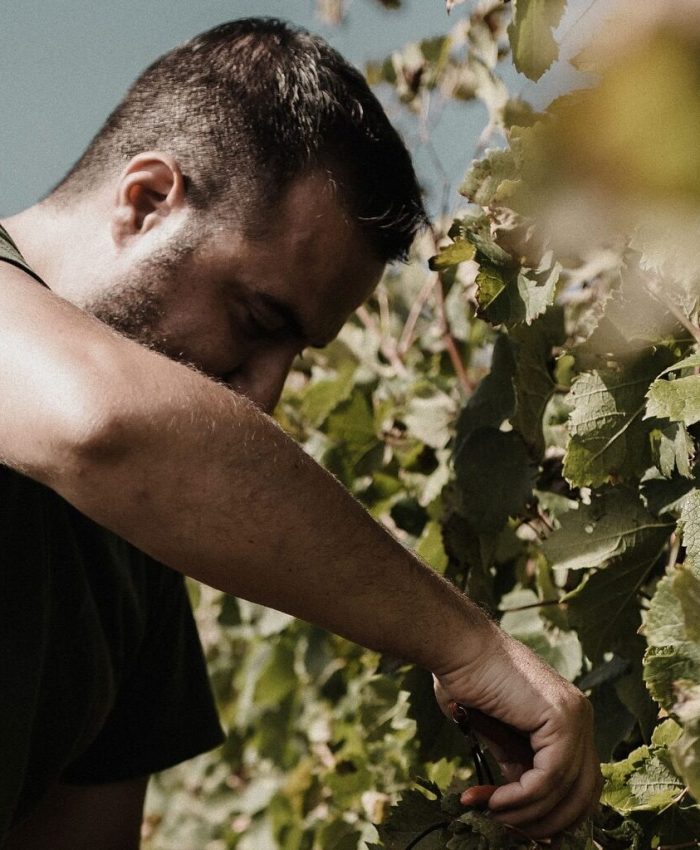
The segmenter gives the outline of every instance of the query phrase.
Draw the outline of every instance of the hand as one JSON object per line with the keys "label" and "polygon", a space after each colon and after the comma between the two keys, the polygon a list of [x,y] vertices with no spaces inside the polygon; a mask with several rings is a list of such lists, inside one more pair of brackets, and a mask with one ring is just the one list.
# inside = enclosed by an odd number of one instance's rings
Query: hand
{"label": "hand", "polygon": [[489,747],[507,783],[494,791],[487,802],[495,819],[512,826],[534,838],[552,837],[593,812],[603,783],[593,741],[592,710],[589,702],[578,689],[562,678],[534,653],[501,631],[495,629],[487,652],[435,678],[436,696],[443,711],[449,715],[449,703],[454,700],[468,706],[471,725]]}

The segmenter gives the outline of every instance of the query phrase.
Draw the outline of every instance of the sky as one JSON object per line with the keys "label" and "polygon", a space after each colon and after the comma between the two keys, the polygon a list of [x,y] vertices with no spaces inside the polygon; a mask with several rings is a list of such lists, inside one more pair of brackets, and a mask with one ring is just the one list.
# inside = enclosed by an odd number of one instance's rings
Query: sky
{"label": "sky", "polygon": [[[106,0],[23,0],[3,10],[0,23],[0,163],[0,216],[8,215],[31,205],[50,189],[72,165],[131,82],[155,57],[195,34],[224,21],[250,15],[270,15],[282,17],[320,33],[360,68],[369,60],[383,57],[407,42],[449,30],[450,22],[442,0],[403,0],[402,12],[388,12],[374,0],[347,0],[348,14],[344,25],[330,28],[316,17],[314,0]],[[457,203],[456,187],[473,156],[476,139],[485,122],[485,113],[479,104],[456,104],[445,110],[435,134],[439,158],[452,183],[450,191]],[[511,69],[505,71],[511,89],[537,100],[571,83],[572,76],[564,62],[535,87]],[[569,0],[569,11],[560,30],[587,31],[616,0]],[[434,164],[424,152],[417,152],[417,170],[426,187],[438,183]],[[413,146],[410,127],[402,126],[408,145]],[[576,40],[570,32],[565,46],[570,49]]]}

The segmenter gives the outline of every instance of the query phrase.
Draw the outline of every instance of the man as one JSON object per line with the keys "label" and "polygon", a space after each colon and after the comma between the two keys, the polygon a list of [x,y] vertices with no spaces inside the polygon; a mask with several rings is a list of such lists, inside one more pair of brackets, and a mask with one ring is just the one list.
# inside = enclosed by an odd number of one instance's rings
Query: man
{"label": "man", "polygon": [[65,180],[41,203],[6,221],[0,236],[0,441],[0,522],[3,593],[0,828],[9,849],[134,850],[148,774],[216,745],[220,740],[180,572],[239,596],[295,614],[377,650],[421,664],[435,673],[439,702],[461,701],[529,735],[533,764],[518,762],[521,746],[501,753],[507,783],[490,800],[495,815],[537,836],[552,834],[586,814],[599,784],[587,701],[529,651],[500,632],[475,606],[398,544],[332,479],[283,434],[269,417],[294,357],[306,346],[324,346],[375,286],[386,262],[404,255],[424,215],[408,155],[362,78],[321,40],[276,21],[253,19],[222,25],[164,56],[140,77]]}

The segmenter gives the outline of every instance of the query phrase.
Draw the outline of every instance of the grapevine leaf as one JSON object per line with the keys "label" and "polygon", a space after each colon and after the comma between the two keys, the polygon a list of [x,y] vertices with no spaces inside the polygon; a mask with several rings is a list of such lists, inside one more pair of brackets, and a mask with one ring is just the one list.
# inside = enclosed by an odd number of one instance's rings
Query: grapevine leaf
{"label": "grapevine leaf", "polygon": [[643,679],[643,664],[646,647],[646,641],[637,633],[620,641],[620,652],[624,652],[627,659],[630,663],[630,672],[615,683],[614,687],[617,695],[628,711],[634,716],[638,729],[644,740],[648,740],[653,731],[658,718],[658,706],[651,697]]}
{"label": "grapevine leaf", "polygon": [[665,378],[669,374],[686,370],[700,368],[700,354],[696,354],[678,362],[663,371],[659,377],[650,387],[648,392],[647,417],[654,416],[684,423],[687,427],[700,421],[700,374],[695,374],[685,377],[678,377],[672,380]]}
{"label": "grapevine leaf", "polygon": [[700,565],[700,489],[695,488],[687,495],[683,502],[680,520],[680,527],[683,533],[683,543],[686,549],[687,555],[694,563]]}
{"label": "grapevine leaf", "polygon": [[687,559],[681,570],[680,568],[674,577],[674,588],[681,602],[684,618],[685,634],[689,640],[696,642],[700,648],[700,574]]}
{"label": "grapevine leaf", "polygon": [[659,747],[629,779],[629,787],[637,802],[636,808],[642,808],[652,810],[660,810],[671,804],[684,790],[684,783],[678,777],[673,768],[668,751]]}
{"label": "grapevine leaf", "polygon": [[682,735],[670,745],[670,749],[674,767],[683,779],[695,799],[700,801],[700,684],[688,689],[681,689],[678,695],[679,699],[674,708],[674,712],[679,719],[683,727]]}
{"label": "grapevine leaf", "polygon": [[577,632],[585,653],[595,663],[601,662],[606,652],[614,652],[626,658],[634,644],[636,633],[641,623],[638,594],[654,562],[634,559],[621,559],[618,563],[588,575],[579,587],[566,596],[570,621]]}
{"label": "grapevine leaf", "polygon": [[691,463],[694,452],[694,444],[685,426],[679,422],[674,422],[663,428],[659,427],[651,431],[653,461],[662,475],[669,478],[677,471],[682,477],[691,478]]}
{"label": "grapevine leaf", "polygon": [[[445,822],[446,818],[438,799],[430,799],[417,790],[409,790],[403,793],[398,804],[392,808],[388,819],[377,828],[384,850],[402,850],[422,833],[436,824]],[[445,845],[443,830],[437,830],[420,843],[420,850],[442,850]]]}
{"label": "grapevine leaf", "polygon": [[682,566],[659,582],[645,619],[644,630],[649,646],[645,656],[644,678],[652,695],[666,710],[672,710],[676,700],[676,690],[681,682],[700,683],[700,642],[694,638],[700,628],[700,612],[692,603],[700,597],[700,578],[692,567]]}
{"label": "grapevine leaf", "polygon": [[661,846],[670,847],[679,845],[692,848],[700,833],[700,806],[690,805],[685,800],[668,807],[653,817],[646,827],[645,842],[642,846],[644,850]]}
{"label": "grapevine leaf", "polygon": [[514,63],[518,71],[536,82],[559,56],[559,49],[553,34],[554,29],[558,26],[566,6],[566,0],[513,0],[513,19],[508,30]]}
{"label": "grapevine leaf", "polygon": [[518,848],[528,845],[522,839],[518,839],[503,825],[476,811],[468,811],[452,823],[450,830],[452,836],[445,846],[446,850],[507,850],[507,848]]}
{"label": "grapevine leaf", "polygon": [[453,222],[448,234],[455,241],[466,240],[476,249],[475,258],[477,262],[490,264],[494,266],[515,269],[518,265],[510,254],[499,245],[494,237],[490,220],[484,214],[474,216],[466,216]]}
{"label": "grapevine leaf", "polygon": [[429,264],[432,271],[441,271],[466,261],[474,260],[476,252],[475,248],[469,241],[456,241],[440,249],[439,253],[430,259]]}
{"label": "grapevine leaf", "polygon": [[648,290],[643,274],[629,273],[624,275],[605,303],[605,308],[595,328],[584,344],[575,350],[580,369],[589,368],[600,358],[613,358],[625,361],[637,359],[651,348],[668,343],[672,344],[676,334],[682,331],[674,317]]}
{"label": "grapevine leaf", "polygon": [[465,442],[477,429],[487,427],[498,428],[514,414],[516,401],[513,383],[516,367],[516,363],[512,346],[508,337],[504,334],[499,334],[495,340],[490,372],[479,384],[466,403],[457,421],[455,448],[455,455],[458,456]]}
{"label": "grapevine leaf", "polygon": [[518,273],[510,269],[484,262],[480,264],[480,269],[475,280],[477,287],[476,297],[480,312],[494,325],[505,324],[510,326],[524,321],[526,313],[524,304],[518,290]]}
{"label": "grapevine leaf", "polygon": [[443,575],[447,566],[447,556],[445,552],[440,525],[436,522],[431,520],[427,523],[419,540],[416,545],[416,553],[434,569]]}
{"label": "grapevine leaf", "polygon": [[632,751],[627,758],[615,763],[602,764],[601,769],[605,782],[601,797],[601,803],[610,807],[620,814],[627,815],[637,807],[637,801],[628,781],[633,774],[649,757],[649,749],[646,745]]}
{"label": "grapevine leaf", "polygon": [[349,484],[358,476],[358,466],[378,444],[373,414],[370,403],[363,393],[355,391],[348,399],[340,403],[327,418],[324,429],[333,441],[333,445],[325,457],[326,464],[345,482]]}
{"label": "grapevine leaf", "polygon": [[620,560],[634,564],[645,563],[655,560],[676,524],[657,519],[646,510],[635,493],[621,488],[604,492],[593,499],[589,505],[581,504],[577,510],[562,514],[559,527],[544,544],[544,553],[553,567],[571,569],[602,567]]}
{"label": "grapevine leaf", "polygon": [[682,729],[676,721],[671,718],[662,721],[655,729],[651,738],[651,744],[656,747],[668,747],[676,742],[682,734]]}
{"label": "grapevine leaf", "polygon": [[474,161],[465,179],[460,188],[460,193],[470,201],[485,207],[502,202],[512,191],[513,183],[519,176],[515,161],[511,150],[489,149],[480,160]]}
{"label": "grapevine leaf", "polygon": [[256,684],[254,698],[257,705],[262,708],[275,707],[291,693],[297,685],[297,677],[294,667],[294,654],[292,648],[282,643],[278,643],[274,648],[268,661],[261,673]]}
{"label": "grapevine leaf", "polygon": [[543,417],[548,402],[556,386],[550,368],[553,347],[562,343],[565,336],[562,311],[553,308],[530,325],[520,325],[509,332],[514,345],[516,357],[515,391],[517,404],[515,415],[512,419],[513,427],[517,429],[533,452],[535,457],[540,458],[544,452]]}
{"label": "grapevine leaf", "polygon": [[456,477],[459,488],[460,512],[479,533],[494,533],[500,530],[511,516],[517,515],[531,497],[535,479],[535,471],[522,438],[516,432],[503,432],[493,428],[481,428],[474,432],[461,446],[454,460]]}
{"label": "grapevine leaf", "polygon": [[566,478],[576,486],[599,486],[608,482],[622,482],[639,478],[651,464],[651,453],[649,435],[653,425],[643,419],[645,394],[651,381],[659,372],[658,357],[652,356],[641,360],[630,367],[613,370],[595,370],[581,375],[574,383],[567,399],[572,409],[569,427],[571,437],[567,448],[564,470]]}
{"label": "grapevine leaf", "polygon": [[312,427],[317,428],[321,426],[336,407],[350,397],[354,386],[355,367],[353,363],[346,362],[341,367],[336,377],[317,380],[310,382],[301,402],[301,413]]}
{"label": "grapevine leaf", "polygon": [[[541,602],[533,591],[522,589],[511,592],[502,598],[502,607],[505,612],[501,620],[501,627],[508,633],[529,647],[542,657],[564,677],[572,682],[580,672],[582,664],[581,646],[577,637],[573,632],[562,632],[558,630],[547,629],[538,609],[534,606]],[[523,608],[523,606],[532,606],[516,611],[508,611],[512,608]]]}
{"label": "grapevine leaf", "polygon": [[617,745],[629,736],[635,725],[635,717],[626,708],[617,695],[613,685],[605,683],[593,691],[590,698],[596,717],[605,718],[605,723],[596,723],[595,732],[595,744],[599,757],[604,760],[610,759]]}
{"label": "grapevine leaf", "polygon": [[529,325],[538,317],[542,315],[553,304],[557,285],[561,272],[561,267],[557,262],[547,267],[546,263],[542,268],[535,270],[526,269],[518,275],[517,280],[518,292],[525,306],[525,322]]}
{"label": "grapevine leaf", "polygon": [[700,467],[693,471],[693,478],[690,479],[676,475],[668,479],[660,478],[649,478],[642,483],[641,490],[642,496],[649,511],[656,516],[667,514],[680,514],[687,498],[696,488],[700,488]]}
{"label": "grapevine leaf", "polygon": [[417,395],[410,400],[406,408],[406,412],[403,418],[410,434],[416,437],[427,445],[437,449],[445,446],[451,437],[451,430],[456,411],[456,405],[452,398],[445,393],[435,391],[425,397]]}
{"label": "grapevine leaf", "polygon": [[604,835],[608,838],[612,839],[614,847],[622,846],[626,850],[644,850],[644,846],[643,842],[644,838],[643,828],[633,820],[625,819],[619,826],[613,829],[607,829],[603,830]]}

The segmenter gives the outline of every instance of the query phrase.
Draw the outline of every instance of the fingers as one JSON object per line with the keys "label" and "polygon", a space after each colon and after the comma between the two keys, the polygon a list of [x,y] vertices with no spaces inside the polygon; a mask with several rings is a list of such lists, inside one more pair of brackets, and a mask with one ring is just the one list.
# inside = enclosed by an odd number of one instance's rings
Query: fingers
{"label": "fingers", "polygon": [[[494,814],[494,819],[515,827],[532,838],[537,839],[551,837],[576,824],[593,813],[590,804],[582,805],[582,801],[590,799],[590,795],[599,796],[601,786],[600,781],[592,772],[586,776],[580,776],[567,790],[566,794],[558,801],[553,809],[543,806],[544,815],[532,817],[526,812],[506,812]],[[530,813],[538,810],[535,806]]]}
{"label": "fingers", "polygon": [[471,806],[479,808],[487,808],[490,799],[498,786],[492,785],[476,785],[467,789],[461,794],[460,799],[461,804],[465,806]]}
{"label": "fingers", "polygon": [[[498,789],[491,798],[489,805],[498,820],[518,828],[533,838],[541,838],[551,836],[571,826],[590,814],[599,797],[602,784],[602,779],[592,743],[587,734],[582,734],[576,744],[554,744],[541,750],[536,754],[533,768],[525,772],[517,783],[512,783]],[[568,760],[563,762],[561,757],[568,754]]]}

